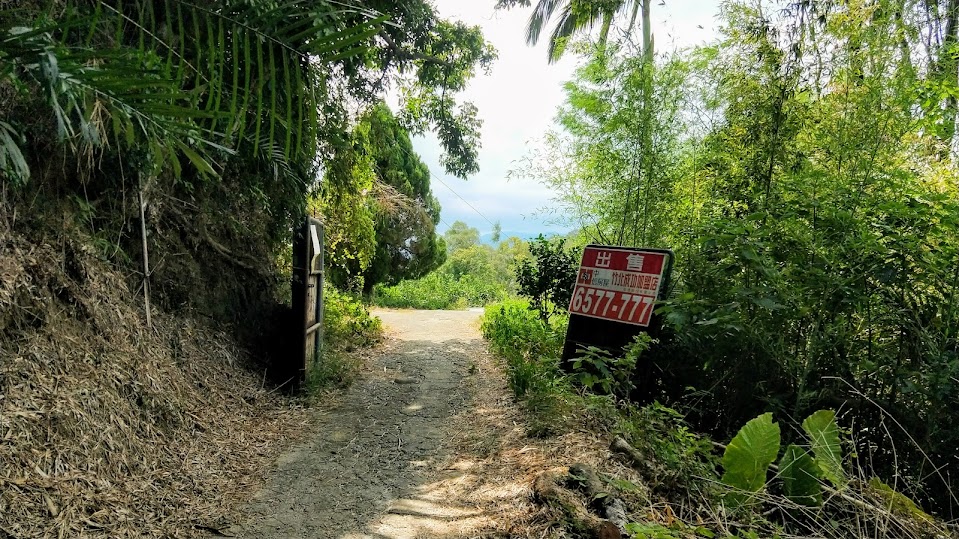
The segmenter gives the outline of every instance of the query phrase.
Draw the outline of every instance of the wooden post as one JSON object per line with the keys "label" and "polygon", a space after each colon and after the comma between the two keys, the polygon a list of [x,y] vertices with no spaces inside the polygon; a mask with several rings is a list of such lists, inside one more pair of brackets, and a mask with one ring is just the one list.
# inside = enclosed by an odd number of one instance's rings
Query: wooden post
{"label": "wooden post", "polygon": [[152,329],[152,322],[150,296],[150,274],[149,257],[147,237],[146,210],[147,202],[144,193],[144,186],[142,180],[142,174],[140,174],[138,183],[139,187],[138,194],[141,223],[141,232],[143,256],[143,289],[146,317],[147,326]]}

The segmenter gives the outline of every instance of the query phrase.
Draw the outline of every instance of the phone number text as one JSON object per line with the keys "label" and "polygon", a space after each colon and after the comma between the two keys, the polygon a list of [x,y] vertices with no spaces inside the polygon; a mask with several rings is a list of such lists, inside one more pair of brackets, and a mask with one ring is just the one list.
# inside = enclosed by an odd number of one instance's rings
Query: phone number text
{"label": "phone number text", "polygon": [[648,326],[655,301],[655,297],[592,288],[583,286],[577,286],[571,301],[570,308],[571,313]]}

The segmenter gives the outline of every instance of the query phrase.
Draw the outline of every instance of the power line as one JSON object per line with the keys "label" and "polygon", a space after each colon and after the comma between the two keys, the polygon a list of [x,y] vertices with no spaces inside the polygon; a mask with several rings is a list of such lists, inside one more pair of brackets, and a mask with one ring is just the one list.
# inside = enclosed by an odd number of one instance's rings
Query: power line
{"label": "power line", "polygon": [[427,168],[431,178],[437,181],[445,187],[474,211],[478,215],[488,222],[490,225],[495,227],[494,223],[477,209],[468,201],[454,190],[447,184],[434,175],[428,167]]}
{"label": "power line", "polygon": [[[435,180],[445,187],[474,211],[478,215],[488,222],[493,227],[497,226],[493,222],[477,209],[467,200],[453,189],[445,182],[440,179],[434,174],[432,172],[427,164],[426,168],[431,180]],[[415,158],[422,161],[422,158],[417,154],[412,154],[405,148],[401,146],[397,146],[402,150],[411,158]],[[440,220],[445,224],[447,223],[441,219]],[[451,227],[448,223],[446,227]]]}

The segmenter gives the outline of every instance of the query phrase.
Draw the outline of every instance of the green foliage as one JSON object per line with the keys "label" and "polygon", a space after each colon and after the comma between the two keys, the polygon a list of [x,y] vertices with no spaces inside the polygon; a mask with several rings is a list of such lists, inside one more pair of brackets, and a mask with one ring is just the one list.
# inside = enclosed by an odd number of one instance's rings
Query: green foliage
{"label": "green foliage", "polygon": [[350,190],[340,190],[337,185],[329,182],[323,185],[321,193],[310,200],[310,213],[324,216],[324,261],[330,280],[344,289],[356,290],[362,288],[362,275],[369,267],[375,254],[377,242],[376,227],[376,205],[369,195],[378,181],[367,156],[354,162],[350,174]]}
{"label": "green foliage", "polygon": [[675,57],[654,69],[642,58],[611,49],[606,53],[599,53],[577,71],[577,77],[566,85],[567,101],[559,112],[558,122],[561,129],[548,134],[545,147],[537,151],[519,172],[538,179],[558,193],[557,212],[567,214],[569,224],[583,227],[588,243],[670,248],[671,229],[682,193],[674,190],[682,177],[681,158],[676,147],[684,130],[682,108],[689,98],[683,94],[683,85],[688,83],[689,64]]}
{"label": "green foliage", "polygon": [[621,398],[628,398],[634,387],[633,376],[637,363],[641,356],[656,341],[647,333],[638,333],[630,345],[625,348],[624,353],[620,356],[614,356],[608,351],[591,346],[586,349],[580,351],[581,355],[571,359],[573,371],[579,384],[588,390],[594,391],[598,390],[605,394],[614,395]]}
{"label": "green foliage", "polygon": [[[600,26],[598,45],[601,50],[606,46],[614,18],[618,15],[628,15],[628,22],[625,26],[625,40],[629,42],[629,36],[637,22],[637,16],[642,9],[642,15],[645,57],[652,59],[652,40],[650,32],[650,4],[641,0],[583,1],[568,0],[562,3],[552,0],[539,0],[534,7],[527,26],[526,35],[527,44],[533,45],[537,44],[543,31],[551,20],[555,18],[555,25],[550,33],[547,50],[550,63],[558,61],[566,51],[570,40],[579,35],[589,35],[596,25]],[[530,7],[531,0],[498,0],[496,4],[497,9],[509,9],[517,6]]]}
{"label": "green foliage", "polygon": [[372,301],[377,305],[386,307],[422,309],[459,309],[482,306],[505,299],[506,291],[496,283],[481,280],[469,273],[456,278],[452,274],[442,271],[437,271],[415,281],[404,281],[394,286],[377,286],[374,290]]}
{"label": "green foliage", "polygon": [[[88,224],[92,236],[110,239],[102,249],[132,277],[132,265],[141,262],[140,224],[148,231],[147,247],[156,263],[151,285],[156,303],[165,309],[195,309],[249,332],[249,340],[263,344],[276,288],[275,265],[289,245],[291,224],[301,221],[316,180],[339,165],[356,174],[342,174],[337,195],[311,208],[327,222],[333,265],[368,267],[376,253],[374,235],[381,190],[374,189],[373,159],[336,159],[351,142],[357,112],[378,103],[392,84],[426,96],[443,96],[421,106],[417,130],[441,128],[451,171],[475,171],[476,109],[459,98],[468,81],[495,56],[477,28],[443,20],[426,0],[339,2],[276,2],[272,0],[219,0],[201,3],[178,0],[67,0],[54,2],[29,2],[0,12],[0,175],[17,214],[48,218],[31,205],[58,213],[63,199],[77,194],[98,210]],[[436,266],[446,249],[438,240],[415,248]],[[141,223],[136,202],[138,186],[144,197],[146,223]],[[26,182],[28,169],[45,171],[32,182]],[[358,270],[340,281],[354,286]],[[419,226],[429,211],[414,211]],[[423,207],[439,212],[425,196]],[[48,167],[55,160],[64,167]]]}
{"label": "green foliage", "polygon": [[314,362],[306,376],[305,388],[307,393],[316,395],[326,390],[335,389],[340,389],[348,387],[355,381],[362,368],[362,360],[359,356],[337,349],[324,350],[321,361]]}
{"label": "green foliage", "polygon": [[[117,2],[99,0],[92,2],[68,2],[49,11],[23,11],[0,18],[0,70],[25,99],[32,92],[40,92],[44,101],[43,116],[51,115],[59,138],[84,153],[115,144],[126,150],[140,150],[149,154],[148,167],[167,168],[179,177],[184,161],[202,175],[215,175],[214,163],[242,146],[254,154],[272,154],[280,160],[310,159],[316,154],[318,95],[311,90],[321,76],[317,67],[363,54],[387,17],[357,9],[344,10],[327,3],[289,4],[283,10],[269,9],[265,2],[219,2],[207,8],[184,2]],[[12,124],[6,124],[2,156],[16,156]],[[23,160],[15,160],[16,168],[3,169],[24,179],[27,173]]]}
{"label": "green foliage", "polygon": [[565,334],[565,321],[555,320],[548,325],[531,312],[526,301],[513,300],[487,306],[482,325],[482,331],[492,350],[504,360],[508,383],[517,398],[521,400],[529,415],[531,435],[545,436],[562,432],[574,412],[572,407],[574,399],[570,383],[560,368],[559,357]]}
{"label": "green foliage", "polygon": [[882,505],[897,514],[909,516],[919,521],[927,523],[933,523],[935,519],[930,515],[922,510],[915,502],[908,497],[894,489],[876,477],[870,477],[868,484],[873,493],[882,501]]}
{"label": "green foliage", "polygon": [[622,405],[617,409],[617,422],[615,429],[631,445],[647,458],[649,465],[647,481],[677,497],[692,500],[702,495],[711,500],[717,497],[714,479],[719,460],[714,454],[713,443],[708,438],[696,433],[687,422],[683,414],[672,408],[655,402],[646,406]]}
{"label": "green foliage", "polygon": [[625,526],[632,539],[686,539],[692,537],[711,539],[717,536],[707,528],[701,526],[695,527],[689,526],[678,519],[669,526],[653,523],[630,523]]}
{"label": "green foliage", "polygon": [[[478,70],[488,70],[496,56],[496,51],[485,41],[479,28],[468,26],[462,23],[439,20],[428,27],[430,39],[417,40],[415,51],[402,51],[402,57],[417,67],[416,78],[402,85],[401,91],[402,119],[412,135],[419,135],[431,126],[445,152],[439,158],[448,173],[463,178],[478,171],[478,152],[481,121],[476,107],[468,102],[457,105],[454,99],[455,94],[462,91]],[[384,4],[384,12],[396,2],[377,0],[374,4]],[[420,8],[433,12],[431,4],[416,1]],[[396,37],[405,38],[404,31],[400,28]],[[415,14],[417,10],[407,9],[405,13]]]}
{"label": "green foliage", "polygon": [[785,450],[779,463],[779,475],[783,483],[783,492],[786,498],[801,505],[817,507],[822,505],[822,495],[819,481],[821,472],[817,464],[809,453],[796,445],[790,444]]}
{"label": "green foliage", "polygon": [[[482,325],[484,337],[489,341],[493,351],[506,359],[510,386],[518,396],[523,396],[544,378],[557,378],[560,372],[558,360],[565,336],[565,320],[558,320],[546,325],[529,311],[527,300],[511,300],[501,303],[487,306]],[[546,376],[536,376],[539,368],[550,374]]]}
{"label": "green foliage", "polygon": [[382,320],[371,315],[366,306],[357,298],[347,293],[342,292],[331,286],[325,286],[324,291],[324,325],[322,359],[313,363],[311,370],[307,374],[307,387],[309,392],[316,392],[333,388],[343,388],[349,386],[357,377],[362,367],[362,357],[355,353],[356,349],[370,347],[380,342],[383,336]]}
{"label": "green foliage", "polygon": [[748,494],[758,492],[765,486],[768,468],[777,458],[780,446],[780,429],[778,423],[772,422],[772,413],[766,413],[746,423],[729,444],[723,454],[723,467],[725,471],[722,478],[723,483],[737,489],[730,492],[728,497],[735,506],[749,500]]}
{"label": "green foliage", "polygon": [[457,251],[463,250],[480,245],[480,234],[479,230],[466,224],[465,222],[457,220],[453,222],[444,234],[444,238],[447,246],[448,253],[452,254]]}
{"label": "green foliage", "polygon": [[[801,505],[817,507],[823,504],[822,491],[824,487],[821,481],[825,479],[837,487],[843,487],[847,483],[843,469],[842,449],[834,410],[819,410],[805,419],[802,424],[813,450],[813,454],[794,444],[787,446],[779,462],[778,476],[782,481],[783,493],[788,500]],[[748,499],[743,493],[757,493],[765,487],[768,468],[775,460],[780,450],[780,430],[777,423],[772,422],[772,413],[766,413],[748,422],[727,447],[723,457],[724,474],[722,478],[723,483],[738,490],[728,492],[727,497],[737,506]]]}
{"label": "green foliage", "polygon": [[[922,47],[919,36],[935,34],[951,9],[928,10],[903,2],[851,3],[824,10],[803,2],[771,10],[767,3],[724,3],[720,39],[709,45],[648,61],[626,44],[592,52],[567,88],[567,102],[558,115],[560,126],[521,171],[559,190],[564,212],[592,242],[672,248],[676,254],[673,289],[656,313],[665,326],[660,345],[645,357],[664,374],[658,397],[675,406],[692,392],[694,423],[726,436],[762,410],[799,418],[821,408],[845,409],[862,429],[854,442],[861,453],[877,447],[869,466],[883,477],[895,476],[934,499],[941,510],[954,512],[955,472],[929,474],[929,468],[956,467],[952,449],[959,443],[959,429],[950,416],[959,393],[959,278],[959,174],[955,165],[957,93],[954,45]],[[817,454],[825,479],[838,487],[845,481],[832,461]],[[881,428],[892,418],[903,430],[894,432]],[[956,43],[958,25],[951,25],[949,43]]]}
{"label": "green foliage", "polygon": [[803,429],[809,438],[812,450],[815,456],[815,462],[819,469],[821,476],[828,480],[834,487],[841,488],[848,482],[842,467],[842,450],[838,425],[835,419],[835,410],[819,410],[805,419],[802,424]]}
{"label": "green foliage", "polygon": [[478,243],[479,231],[457,221],[444,236],[450,249],[445,263],[433,273],[414,281],[403,281],[394,286],[377,286],[374,290],[372,301],[379,305],[389,307],[428,309],[453,309],[482,306],[507,299],[515,289],[511,271],[517,263],[528,256],[527,243],[518,238],[507,238],[496,249]]}
{"label": "green foliage", "polygon": [[325,287],[324,292],[324,337],[325,349],[338,350],[351,350],[358,347],[366,347],[371,346],[379,342],[383,335],[383,330],[381,320],[371,315],[368,308],[357,298],[347,293],[341,292],[332,287]]}
{"label": "green foliage", "polygon": [[530,258],[521,261],[515,269],[519,294],[529,298],[529,308],[537,311],[542,322],[547,324],[553,314],[567,311],[577,274],[578,260],[565,246],[565,239],[549,241],[541,235],[529,244]]}
{"label": "green foliage", "polygon": [[395,284],[401,280],[422,277],[443,263],[446,253],[434,231],[441,215],[439,204],[431,192],[429,170],[414,151],[407,130],[400,124],[386,105],[381,102],[368,110],[353,131],[349,145],[340,146],[328,169],[320,198],[322,209],[331,225],[327,239],[331,275],[339,286],[350,286],[352,281],[362,282],[362,290],[369,294],[378,283]]}

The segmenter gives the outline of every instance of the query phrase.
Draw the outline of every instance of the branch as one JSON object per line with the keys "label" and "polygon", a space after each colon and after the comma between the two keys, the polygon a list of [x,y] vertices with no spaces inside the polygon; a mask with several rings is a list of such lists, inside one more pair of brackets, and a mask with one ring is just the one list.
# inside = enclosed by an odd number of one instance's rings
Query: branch
{"label": "branch", "polygon": [[453,67],[453,63],[419,51],[409,51],[399,46],[388,33],[384,31],[378,35],[386,42],[389,49],[393,52],[394,56],[402,60],[418,60],[451,68]]}
{"label": "branch", "polygon": [[245,262],[240,259],[238,255],[232,252],[226,247],[214,240],[207,231],[205,226],[201,226],[200,230],[202,238],[210,247],[236,265],[244,269],[260,274],[265,274],[262,269],[257,267],[251,262]]}

